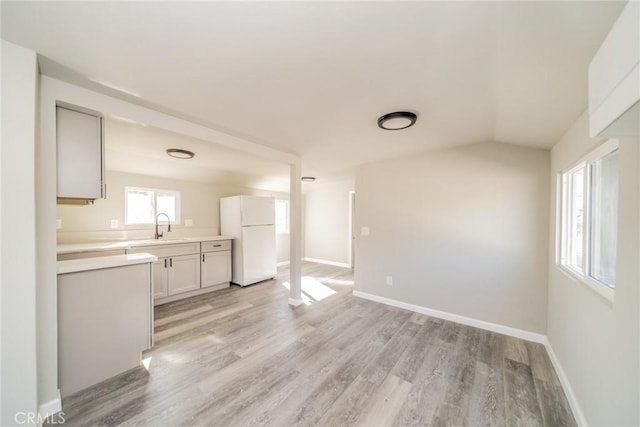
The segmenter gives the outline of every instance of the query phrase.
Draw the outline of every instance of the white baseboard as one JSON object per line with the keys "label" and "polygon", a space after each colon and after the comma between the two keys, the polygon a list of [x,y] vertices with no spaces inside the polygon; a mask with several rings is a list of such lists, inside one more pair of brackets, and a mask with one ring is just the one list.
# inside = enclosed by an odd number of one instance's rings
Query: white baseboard
{"label": "white baseboard", "polygon": [[303,257],[303,261],[305,261],[323,264],[341,267],[351,268],[350,264],[319,259],[305,257],[304,259]]}
{"label": "white baseboard", "polygon": [[286,266],[290,264],[290,261],[281,261],[283,262],[279,262],[275,265],[278,267],[281,267]]}
{"label": "white baseboard", "polygon": [[588,425],[585,417],[571,386],[567,376],[548,339],[546,336],[543,343],[551,360],[553,366],[561,383],[577,424],[585,427]]}
{"label": "white baseboard", "polygon": [[42,418],[43,419],[49,416],[59,412],[62,410],[62,403],[61,399],[60,390],[57,390],[57,397],[49,401],[44,403],[39,406],[39,413]]}
{"label": "white baseboard", "polygon": [[450,313],[408,303],[355,290],[352,295],[358,297],[423,314],[486,330],[534,342],[544,344],[545,336],[541,334],[510,327]]}

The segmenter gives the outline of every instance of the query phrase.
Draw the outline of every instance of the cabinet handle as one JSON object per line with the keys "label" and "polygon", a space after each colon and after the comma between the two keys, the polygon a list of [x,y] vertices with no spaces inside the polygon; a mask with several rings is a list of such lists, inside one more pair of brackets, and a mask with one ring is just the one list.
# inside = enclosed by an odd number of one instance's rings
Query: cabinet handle
{"label": "cabinet handle", "polygon": [[170,265],[171,268],[172,266],[172,258],[169,259]]}
{"label": "cabinet handle", "polygon": [[164,267],[166,270],[167,266],[167,260],[165,257],[164,262]]}
{"label": "cabinet handle", "polygon": [[205,254],[202,254],[202,262],[205,262]]}
{"label": "cabinet handle", "polygon": [[223,245],[219,244],[215,244],[217,245],[213,245],[213,247],[220,247]]}

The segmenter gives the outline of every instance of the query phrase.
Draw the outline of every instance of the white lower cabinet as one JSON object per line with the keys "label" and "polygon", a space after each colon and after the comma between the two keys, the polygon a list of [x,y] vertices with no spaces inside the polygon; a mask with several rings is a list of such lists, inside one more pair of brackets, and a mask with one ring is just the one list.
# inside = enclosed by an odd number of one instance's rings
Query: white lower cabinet
{"label": "white lower cabinet", "polygon": [[[218,240],[170,244],[139,244],[126,249],[126,254],[147,253],[155,255],[158,259],[152,265],[154,306],[188,297],[229,287],[232,274],[232,240]],[[59,258],[68,259],[84,258],[88,256],[115,255],[116,250],[100,252],[84,252],[64,254],[59,254]],[[117,254],[125,253],[125,249],[119,249]]]}
{"label": "white lower cabinet", "polygon": [[227,250],[225,251],[203,253],[201,256],[202,267],[201,286],[204,288],[229,283],[231,279],[231,251]]}
{"label": "white lower cabinet", "polygon": [[62,397],[68,396],[88,387],[140,365],[141,352],[152,346],[153,326],[153,310],[150,298],[151,278],[149,260],[141,264],[101,267],[91,270],[62,273],[57,275],[58,333],[58,379]]}
{"label": "white lower cabinet", "polygon": [[177,256],[169,258],[167,288],[169,296],[189,291],[200,289],[200,258],[199,254]]}

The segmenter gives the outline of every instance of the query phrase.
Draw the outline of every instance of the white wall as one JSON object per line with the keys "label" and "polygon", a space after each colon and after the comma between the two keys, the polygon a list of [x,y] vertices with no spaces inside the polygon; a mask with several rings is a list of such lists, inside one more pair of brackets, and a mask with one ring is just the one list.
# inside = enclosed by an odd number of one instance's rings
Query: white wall
{"label": "white wall", "polygon": [[[167,236],[198,236],[220,234],[219,198],[241,194],[271,196],[281,199],[289,199],[289,194],[254,189],[232,185],[178,180],[175,179],[113,171],[106,171],[108,194],[107,199],[96,200],[95,205],[81,206],[57,205],[57,218],[62,220],[62,229],[58,230],[57,237],[58,243],[62,243],[104,240],[114,240],[142,238],[153,238],[155,225],[125,225],[125,187],[129,186],[180,191],[180,224],[172,226],[172,232]],[[278,235],[277,242],[278,262],[289,260],[289,243],[287,234],[286,239]],[[111,229],[111,219],[119,220],[119,229]],[[184,219],[192,219],[193,227],[184,227]]]}
{"label": "white wall", "polygon": [[551,182],[548,320],[548,339],[566,375],[587,423],[593,426],[640,426],[640,273],[637,268],[640,261],[640,141],[620,141],[620,148],[618,239],[615,300],[612,304],[580,282],[573,279],[561,271],[555,264],[556,220],[556,178],[558,173],[576,161],[601,142],[588,136],[588,115],[586,111],[554,147],[551,153]]}
{"label": "white wall", "polygon": [[[127,238],[131,235],[135,238],[153,238],[154,230],[154,225],[125,225],[125,187],[130,186],[180,191],[180,223],[174,226],[172,235],[180,234],[192,230],[196,233],[219,233],[219,198],[235,194],[236,189],[206,183],[187,181],[113,171],[107,171],[106,175],[108,194],[106,199],[96,200],[95,205],[81,206],[57,205],[57,218],[62,220],[62,229],[58,230],[58,242],[79,241],[90,239],[92,235],[107,231],[118,238]],[[184,226],[185,219],[190,219],[194,222],[191,230]],[[119,226],[117,230],[111,228],[111,219],[118,220]]]}
{"label": "white wall", "polygon": [[[361,166],[356,172],[356,249],[355,290],[416,305],[537,333],[545,333],[546,309],[549,152],[497,143],[482,143]],[[370,236],[361,236],[359,232],[362,226],[370,227]],[[386,275],[393,276],[393,287],[385,284]]]}
{"label": "white wall", "polygon": [[309,259],[313,259],[348,265],[350,261],[349,246],[350,235],[349,212],[350,197],[348,193],[354,189],[354,180],[345,180],[326,183],[317,182],[306,184],[307,188],[304,199],[305,219],[304,229],[305,245],[304,256]]}
{"label": "white wall", "polygon": [[1,382],[2,410],[0,425],[7,426],[17,424],[15,416],[18,411],[36,413],[38,408],[36,344],[36,259],[35,152],[37,109],[37,89],[38,71],[35,53],[2,40],[2,148],[0,175],[2,208],[1,227],[1,284],[2,288],[1,329]]}

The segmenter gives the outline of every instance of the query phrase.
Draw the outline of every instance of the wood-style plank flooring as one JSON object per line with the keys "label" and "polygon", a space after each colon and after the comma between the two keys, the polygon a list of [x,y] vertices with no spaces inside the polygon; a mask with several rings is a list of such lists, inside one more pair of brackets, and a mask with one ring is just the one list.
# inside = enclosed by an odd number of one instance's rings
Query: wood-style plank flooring
{"label": "wood-style plank flooring", "polygon": [[65,425],[195,426],[388,426],[417,425],[574,426],[575,422],[559,382],[545,350],[541,345],[352,297],[353,274],[350,269],[307,263],[303,265],[305,297],[310,304],[293,309],[287,305],[288,270],[282,268],[277,279],[244,288],[236,287],[156,307],[155,347],[145,353],[150,368],[140,367],[64,399]]}

